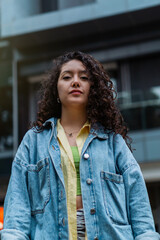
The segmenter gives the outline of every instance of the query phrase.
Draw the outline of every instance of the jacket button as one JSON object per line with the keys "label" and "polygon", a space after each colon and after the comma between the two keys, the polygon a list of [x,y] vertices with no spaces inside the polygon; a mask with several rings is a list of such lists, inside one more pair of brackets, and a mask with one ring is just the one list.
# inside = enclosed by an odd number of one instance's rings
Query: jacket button
{"label": "jacket button", "polygon": [[89,186],[92,182],[92,179],[88,178],[86,181],[88,185],[89,183]]}
{"label": "jacket button", "polygon": [[96,211],[93,207],[91,210],[90,208],[90,213],[91,215],[95,214]]}
{"label": "jacket button", "polygon": [[85,159],[88,159],[89,158],[89,154],[87,153],[85,153],[84,156]]}

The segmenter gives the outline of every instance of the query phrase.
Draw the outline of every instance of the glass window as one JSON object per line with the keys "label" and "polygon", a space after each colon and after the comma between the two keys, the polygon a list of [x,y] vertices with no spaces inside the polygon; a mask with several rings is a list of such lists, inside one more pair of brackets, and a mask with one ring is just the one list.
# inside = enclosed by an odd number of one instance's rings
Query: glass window
{"label": "glass window", "polygon": [[[156,56],[152,57],[148,57],[142,58],[132,59],[128,61],[129,70],[128,79],[126,82],[121,81],[122,89],[125,88],[122,86],[130,83],[130,87],[124,96],[124,92],[120,93],[121,98],[119,102],[121,110],[125,120],[128,124],[130,130],[137,130],[152,129],[160,127],[160,72],[159,68],[160,64],[160,56]],[[123,76],[120,77],[123,78]]]}
{"label": "glass window", "polygon": [[2,152],[3,153],[3,157],[7,151],[12,150],[13,146],[13,142],[12,125],[12,67],[11,62],[5,61],[1,62],[0,63],[0,109],[0,127],[1,131],[0,138],[0,159],[1,157]]}
{"label": "glass window", "polygon": [[160,182],[149,182],[151,183],[147,183],[147,188],[149,196],[152,209],[152,211],[155,223],[156,231],[159,232],[160,232],[160,224],[159,220],[160,210]]}
{"label": "glass window", "polygon": [[136,59],[130,61],[131,81],[132,90],[133,102],[141,101],[154,100],[160,100],[160,72],[159,68],[160,64],[160,57],[153,57],[148,58],[144,58]]}
{"label": "glass window", "polygon": [[26,78],[27,77],[22,78],[24,77],[19,78],[18,87],[18,93],[19,113],[19,121],[21,124],[20,123],[18,127],[19,133],[18,131],[19,139],[19,143],[20,143],[24,135],[30,126],[37,118],[38,107],[39,95],[39,91],[41,86],[40,82],[44,80],[45,76],[44,74],[39,74],[41,75],[33,75]]}
{"label": "glass window", "polygon": [[114,87],[117,92],[121,92],[122,90],[120,80],[120,71],[119,66],[117,62],[111,62],[109,63],[105,63],[103,64],[104,68],[108,74],[110,78],[114,85]]}
{"label": "glass window", "polygon": [[34,4],[35,8],[34,12],[32,7],[32,13],[31,11],[30,15],[34,15],[44,13],[50,12],[73,7],[84,5],[92,3],[94,3],[96,0],[64,0],[36,0],[39,1]]}
{"label": "glass window", "polygon": [[58,6],[58,1],[57,0],[51,1],[53,0],[41,0],[41,5],[42,13],[53,11],[57,10]]}
{"label": "glass window", "polygon": [[58,0],[58,9],[61,9],[73,7],[87,4],[92,3],[96,2],[94,1],[96,0],[76,0],[78,1],[72,0],[66,0],[68,1],[64,0]]}

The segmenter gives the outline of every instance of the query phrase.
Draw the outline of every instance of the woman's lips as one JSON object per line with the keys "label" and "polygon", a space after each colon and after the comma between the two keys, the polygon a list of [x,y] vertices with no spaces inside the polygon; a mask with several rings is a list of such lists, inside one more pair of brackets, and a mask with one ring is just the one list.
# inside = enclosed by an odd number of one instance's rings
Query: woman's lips
{"label": "woman's lips", "polygon": [[78,90],[74,90],[69,93],[71,94],[76,94],[77,95],[82,94],[82,92]]}

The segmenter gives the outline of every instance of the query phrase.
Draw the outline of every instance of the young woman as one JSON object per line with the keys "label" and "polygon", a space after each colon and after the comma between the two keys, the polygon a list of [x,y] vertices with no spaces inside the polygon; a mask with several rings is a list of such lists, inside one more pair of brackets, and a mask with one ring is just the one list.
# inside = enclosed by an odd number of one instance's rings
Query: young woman
{"label": "young woman", "polygon": [[140,169],[129,148],[129,138],[127,138],[127,130],[122,117],[115,104],[113,85],[101,64],[91,56],[78,51],[79,52],[70,52],[56,59],[47,80],[43,83],[42,96],[37,120],[32,128],[25,135],[19,147],[13,163],[11,176],[5,201],[4,228],[1,232],[1,240],[69,240],[83,239],[94,240],[160,240],[159,234],[155,230],[146,188]]}

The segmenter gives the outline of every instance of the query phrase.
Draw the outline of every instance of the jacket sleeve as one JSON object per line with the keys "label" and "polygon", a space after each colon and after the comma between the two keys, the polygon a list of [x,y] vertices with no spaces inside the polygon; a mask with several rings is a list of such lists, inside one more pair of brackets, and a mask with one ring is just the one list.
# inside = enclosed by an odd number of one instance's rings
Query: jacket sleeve
{"label": "jacket sleeve", "polygon": [[5,198],[4,209],[4,225],[3,229],[0,233],[0,239],[3,240],[29,240],[30,232],[30,227],[31,215],[30,204],[27,187],[27,165],[29,155],[27,146],[25,142],[26,142],[26,136],[25,138],[22,142],[18,150],[14,160],[12,164],[12,168],[11,175],[6,196]]}
{"label": "jacket sleeve", "polygon": [[114,144],[116,163],[118,167],[120,173],[123,177],[126,195],[127,208],[128,218],[132,228],[133,233],[135,240],[159,240],[160,236],[155,230],[154,222],[151,209],[147,191],[145,183],[139,166],[125,142],[123,138],[119,135],[117,135],[114,140]]}

